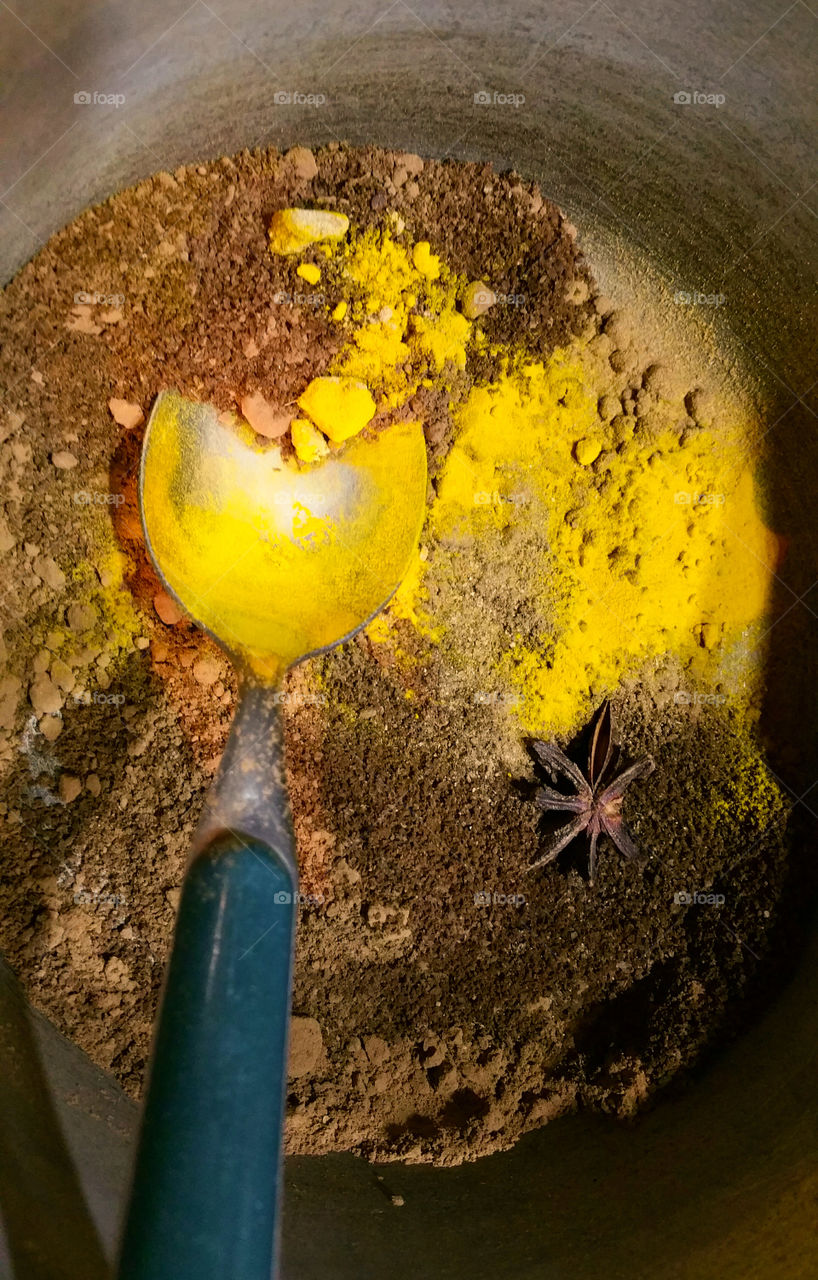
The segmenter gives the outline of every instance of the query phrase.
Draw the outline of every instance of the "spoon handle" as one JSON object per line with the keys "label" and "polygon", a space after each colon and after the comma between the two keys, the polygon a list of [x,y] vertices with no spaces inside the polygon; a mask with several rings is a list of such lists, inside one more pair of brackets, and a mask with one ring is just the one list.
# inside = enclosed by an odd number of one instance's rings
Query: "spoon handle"
{"label": "spoon handle", "polygon": [[[118,1275],[120,1280],[220,1280],[227,1276],[266,1280],[276,1273],[288,1030],[297,891],[292,832],[280,759],[281,745],[277,709],[265,692],[239,709],[213,803],[229,786],[229,772],[242,765],[235,739],[246,737],[250,720],[258,732],[254,733],[253,767],[265,782],[268,830],[276,839],[266,841],[239,822],[237,813],[204,843],[199,833],[183,889],[157,1034]],[[270,788],[271,775],[281,783]]]}

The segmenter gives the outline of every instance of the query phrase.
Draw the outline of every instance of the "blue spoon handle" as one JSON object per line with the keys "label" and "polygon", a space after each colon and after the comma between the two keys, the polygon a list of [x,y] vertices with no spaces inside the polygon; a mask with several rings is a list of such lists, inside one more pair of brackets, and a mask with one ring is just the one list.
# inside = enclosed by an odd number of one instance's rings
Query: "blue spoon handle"
{"label": "blue spoon handle", "polygon": [[[292,831],[281,781],[265,797],[274,806],[273,843],[242,833],[233,823],[196,852],[184,883],[155,1044],[131,1198],[122,1245],[118,1280],[269,1280],[276,1270],[289,1011],[297,892]],[[226,759],[241,763],[234,739],[260,723],[258,715],[239,712]],[[262,757],[272,750],[278,757],[274,774],[280,781],[280,729],[271,714]]]}

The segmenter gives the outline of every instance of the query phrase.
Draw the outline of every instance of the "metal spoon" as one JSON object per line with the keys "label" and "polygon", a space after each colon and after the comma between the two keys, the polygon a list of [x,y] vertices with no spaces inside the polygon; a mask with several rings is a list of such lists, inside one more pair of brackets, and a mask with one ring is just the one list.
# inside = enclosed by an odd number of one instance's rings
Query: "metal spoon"
{"label": "metal spoon", "polygon": [[283,466],[278,450],[260,449],[248,428],[226,420],[215,408],[166,391],[157,398],[143,442],[139,501],[148,550],[164,585],[191,617],[224,647],[241,674],[242,694],[222,761],[197,830],[182,892],[156,1038],[118,1274],[121,1280],[268,1280],[276,1271],[290,992],[298,878],[284,772],[279,684],[287,668],[352,636],[384,606],[408,569],[423,523],[427,482],[425,440],[419,423],[397,423],[371,439],[357,438],[320,464],[304,470]]}

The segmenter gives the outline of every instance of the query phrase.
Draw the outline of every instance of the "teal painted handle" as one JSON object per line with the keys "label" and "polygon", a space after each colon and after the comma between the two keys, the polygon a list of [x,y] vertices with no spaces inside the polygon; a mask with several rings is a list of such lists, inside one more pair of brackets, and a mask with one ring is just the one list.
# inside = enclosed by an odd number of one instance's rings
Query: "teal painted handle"
{"label": "teal painted handle", "polygon": [[255,839],[226,834],[196,856],[184,884],[156,1042],[119,1273],[119,1280],[269,1280],[275,1270],[289,1015],[296,893],[289,821],[281,822],[280,837],[290,845],[277,852]]}

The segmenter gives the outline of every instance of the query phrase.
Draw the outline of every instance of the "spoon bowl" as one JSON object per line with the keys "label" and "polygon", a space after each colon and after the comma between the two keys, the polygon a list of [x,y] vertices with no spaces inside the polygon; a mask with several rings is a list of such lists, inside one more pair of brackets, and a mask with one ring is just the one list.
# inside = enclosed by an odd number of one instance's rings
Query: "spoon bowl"
{"label": "spoon bowl", "polygon": [[186,612],[227,650],[235,664],[266,684],[277,680],[292,663],[327,649],[352,635],[378,612],[404,576],[416,546],[425,511],[426,451],[421,425],[402,421],[371,439],[357,438],[316,466],[305,468],[283,462],[278,447],[259,447],[249,426],[207,404],[194,403],[167,391],[156,402],[144,437],[140,475],[140,503],[149,553],[165,585]]}

